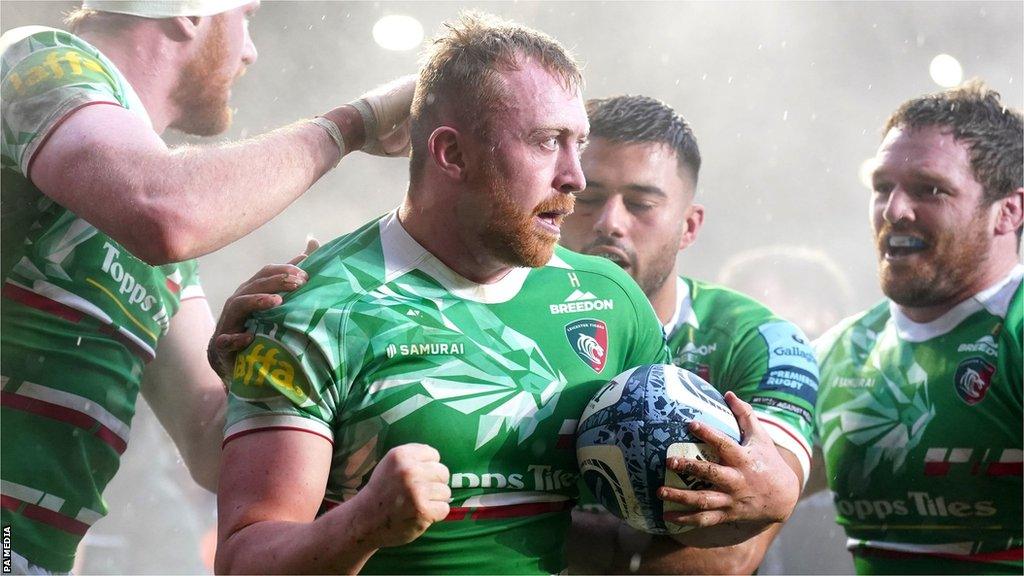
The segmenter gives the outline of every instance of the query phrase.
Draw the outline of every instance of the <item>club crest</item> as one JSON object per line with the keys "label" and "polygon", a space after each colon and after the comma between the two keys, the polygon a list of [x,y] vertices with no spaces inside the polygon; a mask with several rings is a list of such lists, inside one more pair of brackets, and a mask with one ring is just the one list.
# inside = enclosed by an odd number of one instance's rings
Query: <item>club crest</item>
{"label": "club crest", "polygon": [[590,319],[579,319],[565,326],[565,331],[570,345],[584,363],[591,367],[595,372],[600,373],[606,364],[608,344],[606,323],[600,320]]}
{"label": "club crest", "polygon": [[995,370],[994,366],[980,357],[973,357],[962,361],[958,366],[954,376],[956,391],[963,401],[969,405],[975,405],[983,399],[989,389]]}

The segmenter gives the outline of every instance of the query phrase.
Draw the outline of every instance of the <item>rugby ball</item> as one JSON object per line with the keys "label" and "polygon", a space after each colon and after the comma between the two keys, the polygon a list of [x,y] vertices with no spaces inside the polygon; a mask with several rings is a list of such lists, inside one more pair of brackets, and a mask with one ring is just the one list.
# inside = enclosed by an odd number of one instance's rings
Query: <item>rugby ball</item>
{"label": "rugby ball", "polygon": [[622,373],[603,386],[588,404],[578,423],[576,449],[582,479],[599,504],[638,530],[655,534],[682,533],[692,528],[664,521],[663,513],[681,508],[657,497],[657,489],[664,485],[685,489],[706,489],[701,480],[680,475],[666,469],[666,459],[673,456],[719,461],[714,450],[690,434],[687,425],[694,420],[716,428],[739,442],[740,432],[734,416],[719,392],[697,375],[672,365],[657,364],[637,367]]}

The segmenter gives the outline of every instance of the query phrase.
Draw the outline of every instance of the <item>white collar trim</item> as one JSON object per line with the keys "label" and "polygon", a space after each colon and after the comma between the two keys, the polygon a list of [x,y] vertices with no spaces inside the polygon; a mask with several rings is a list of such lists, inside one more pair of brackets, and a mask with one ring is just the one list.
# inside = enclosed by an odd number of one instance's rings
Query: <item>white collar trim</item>
{"label": "white collar trim", "polygon": [[890,312],[900,339],[911,342],[922,342],[949,333],[967,318],[980,310],[985,309],[994,315],[1004,317],[1014,293],[1024,277],[1024,265],[1017,264],[1008,275],[992,286],[963,301],[938,318],[928,323],[917,323],[906,316],[896,304],[890,301]]}
{"label": "white collar trim", "polygon": [[663,325],[664,333],[669,337],[684,324],[689,324],[699,330],[699,322],[693,310],[692,303],[692,295],[688,284],[680,277],[676,277],[676,305],[674,314],[667,323]]}
{"label": "white collar trim", "polygon": [[[496,304],[506,302],[517,296],[532,268],[516,267],[498,281],[487,284],[481,284],[468,280],[449,268],[410,236],[399,221],[397,208],[378,222],[385,266],[385,282],[389,282],[413,269],[418,269],[427,274],[458,298],[486,304]],[[559,258],[554,255],[548,265],[570,268]]]}

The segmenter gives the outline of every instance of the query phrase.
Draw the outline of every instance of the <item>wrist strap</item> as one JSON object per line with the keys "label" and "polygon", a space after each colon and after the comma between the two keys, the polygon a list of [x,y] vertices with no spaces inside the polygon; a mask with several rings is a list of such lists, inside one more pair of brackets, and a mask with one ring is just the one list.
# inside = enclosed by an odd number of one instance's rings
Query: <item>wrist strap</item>
{"label": "wrist strap", "polygon": [[346,146],[341,132],[336,123],[322,116],[317,116],[310,120],[312,123],[324,129],[339,148],[340,154],[338,163],[340,163],[341,159],[346,154]]}
{"label": "wrist strap", "polygon": [[365,138],[364,139],[364,149],[369,146],[376,140],[378,127],[376,117],[370,105],[363,99],[359,99],[349,103],[353,107],[359,112],[363,121]]}

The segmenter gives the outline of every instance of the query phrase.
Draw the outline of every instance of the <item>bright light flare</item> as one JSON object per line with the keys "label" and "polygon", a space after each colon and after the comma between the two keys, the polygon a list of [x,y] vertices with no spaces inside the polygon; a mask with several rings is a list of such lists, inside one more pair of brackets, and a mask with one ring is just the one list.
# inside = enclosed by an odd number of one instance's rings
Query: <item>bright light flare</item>
{"label": "bright light flare", "polygon": [[379,19],[374,26],[372,32],[373,37],[377,44],[385,49],[395,51],[405,51],[418,47],[424,38],[424,28],[418,20],[410,16],[397,14],[385,16]]}
{"label": "bright light flare", "polygon": [[947,54],[939,54],[932,59],[929,68],[930,75],[934,82],[945,88],[950,88],[958,85],[962,82],[963,76],[963,72],[962,67],[958,60],[952,56]]}

